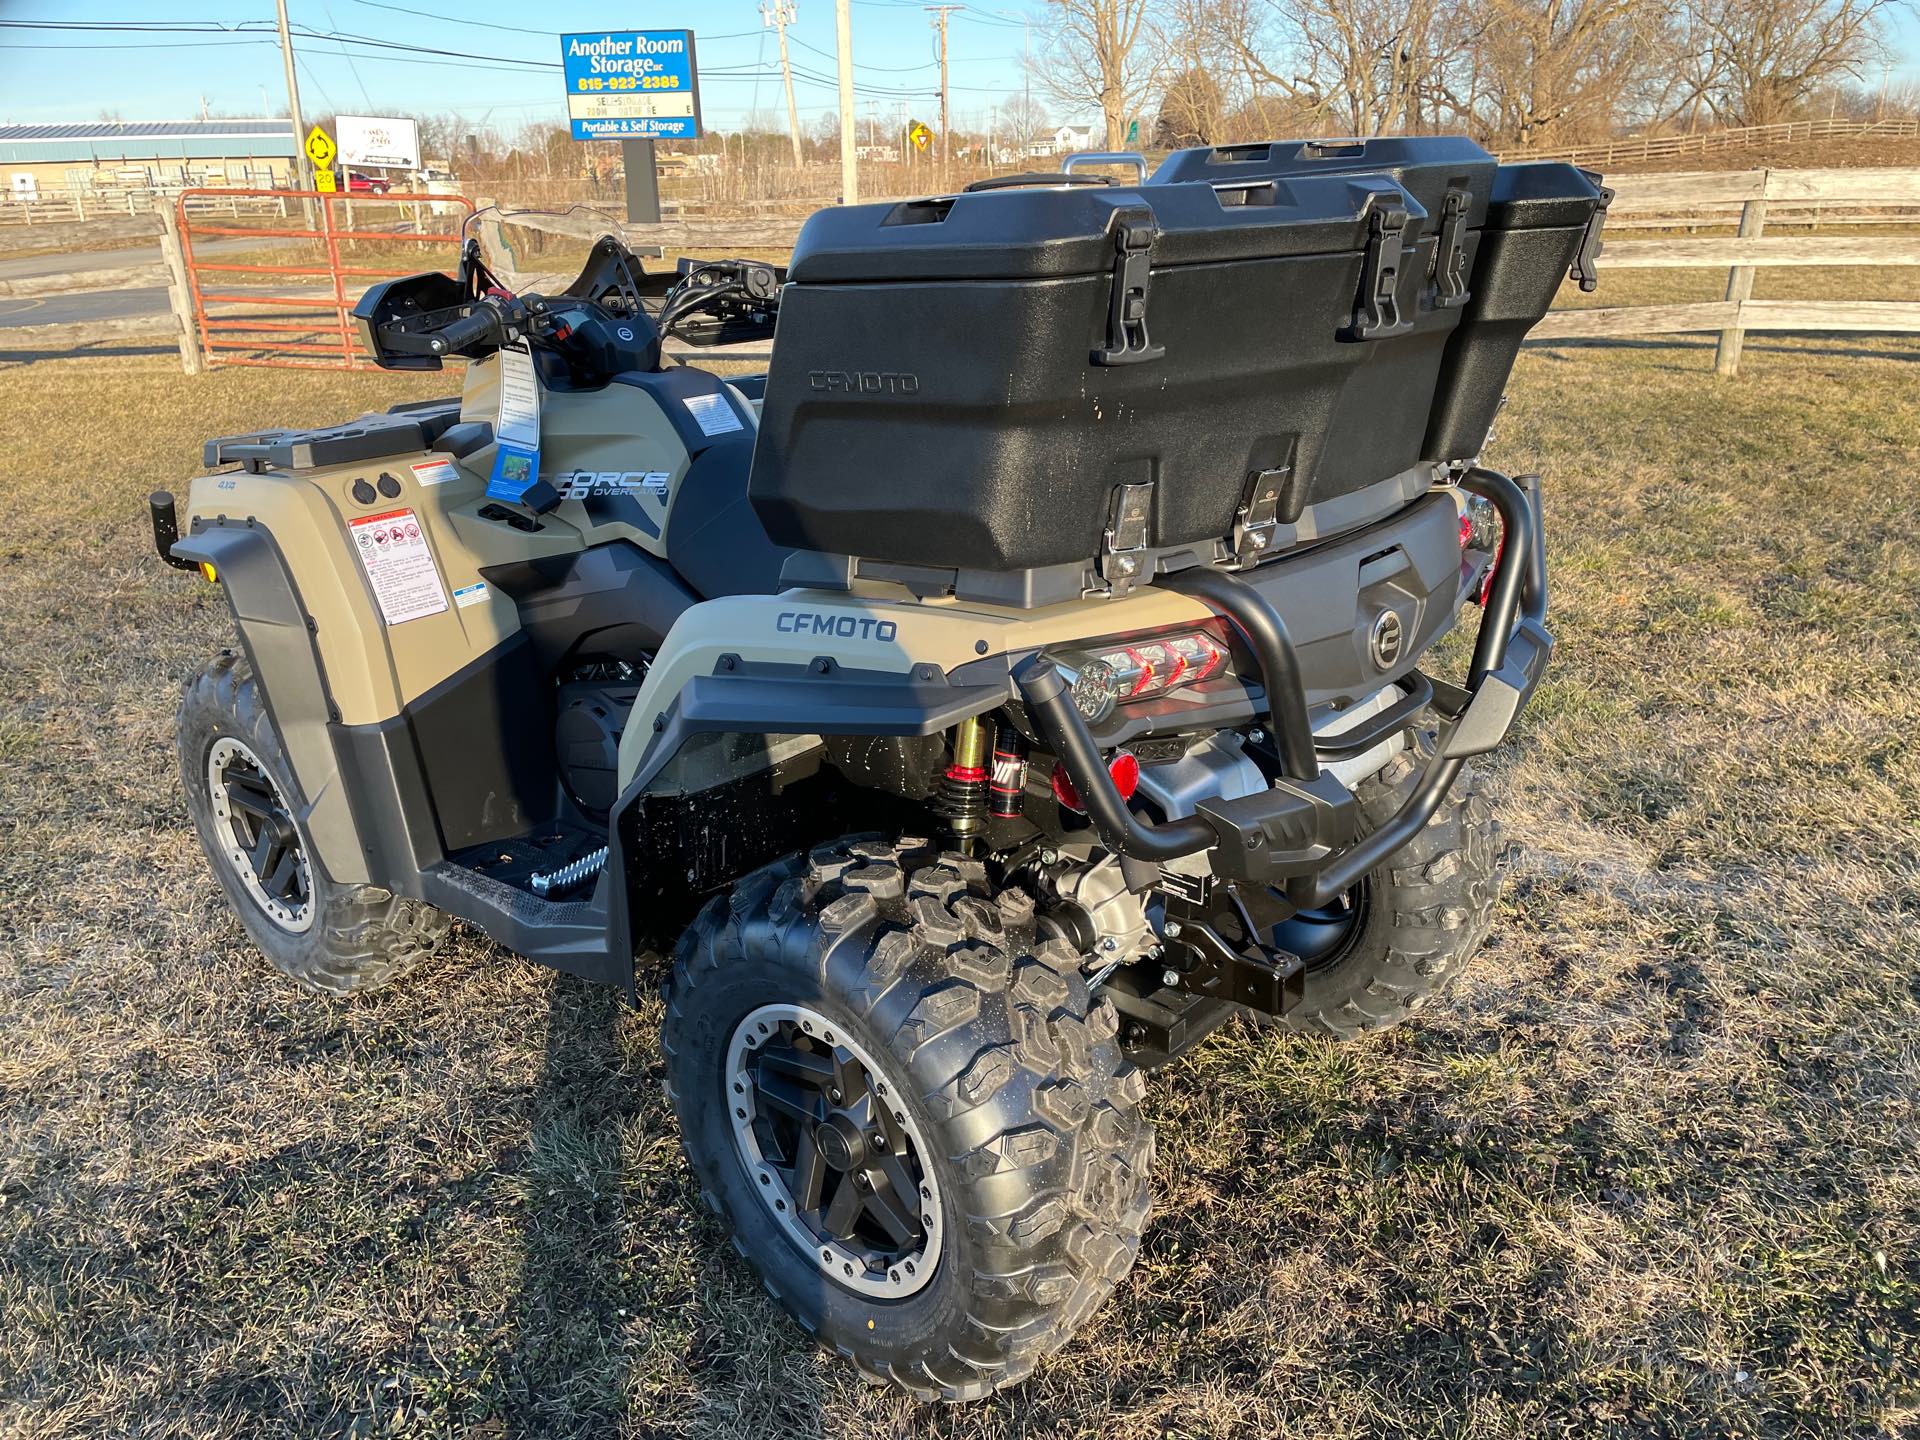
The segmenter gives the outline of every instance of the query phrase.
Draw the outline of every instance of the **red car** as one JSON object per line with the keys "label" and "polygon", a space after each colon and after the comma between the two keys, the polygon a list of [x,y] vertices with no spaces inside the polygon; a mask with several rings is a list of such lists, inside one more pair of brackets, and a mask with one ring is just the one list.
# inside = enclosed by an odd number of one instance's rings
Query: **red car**
{"label": "red car", "polygon": [[387,194],[392,186],[387,178],[358,174],[350,171],[347,174],[347,188],[349,193]]}

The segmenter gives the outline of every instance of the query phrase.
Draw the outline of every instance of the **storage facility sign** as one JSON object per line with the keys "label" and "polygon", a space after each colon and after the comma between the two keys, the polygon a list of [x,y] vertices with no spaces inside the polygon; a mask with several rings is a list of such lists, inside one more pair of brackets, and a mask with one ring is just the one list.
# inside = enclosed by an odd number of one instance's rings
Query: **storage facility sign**
{"label": "storage facility sign", "polygon": [[581,140],[632,138],[700,138],[701,130],[693,31],[684,30],[587,33],[560,36],[572,139]]}
{"label": "storage facility sign", "polygon": [[417,125],[413,119],[339,115],[335,119],[341,163],[348,167],[418,169],[420,164]]}

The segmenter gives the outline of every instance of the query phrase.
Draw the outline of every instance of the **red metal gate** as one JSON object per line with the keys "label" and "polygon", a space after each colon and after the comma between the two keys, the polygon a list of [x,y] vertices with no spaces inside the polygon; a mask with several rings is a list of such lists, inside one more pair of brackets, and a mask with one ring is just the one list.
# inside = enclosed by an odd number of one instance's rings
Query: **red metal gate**
{"label": "red metal gate", "polygon": [[[457,258],[461,226],[475,208],[465,196],[406,193],[377,195],[273,190],[187,189],[176,202],[185,271],[201,350],[208,364],[356,370],[376,368],[362,347],[350,311],[368,284],[433,268],[450,269]],[[265,214],[260,225],[206,223],[207,197],[278,202],[279,215]],[[261,255],[243,249],[243,259],[227,260],[234,237],[260,241]],[[418,246],[420,260],[397,267],[393,252]],[[365,228],[369,213],[391,218],[398,229]],[[268,263],[276,249],[303,263]],[[366,257],[382,263],[348,263]],[[217,245],[195,246],[218,236]],[[307,226],[293,227],[308,216]]]}

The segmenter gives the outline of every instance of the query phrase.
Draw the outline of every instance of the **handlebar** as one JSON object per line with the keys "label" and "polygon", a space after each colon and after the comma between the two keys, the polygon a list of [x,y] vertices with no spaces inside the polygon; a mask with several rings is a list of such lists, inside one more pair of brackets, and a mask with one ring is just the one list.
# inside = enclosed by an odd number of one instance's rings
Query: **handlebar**
{"label": "handlebar", "polygon": [[475,344],[493,340],[501,336],[501,318],[492,304],[483,300],[467,315],[455,320],[433,333],[429,340],[430,349],[436,354],[463,350]]}

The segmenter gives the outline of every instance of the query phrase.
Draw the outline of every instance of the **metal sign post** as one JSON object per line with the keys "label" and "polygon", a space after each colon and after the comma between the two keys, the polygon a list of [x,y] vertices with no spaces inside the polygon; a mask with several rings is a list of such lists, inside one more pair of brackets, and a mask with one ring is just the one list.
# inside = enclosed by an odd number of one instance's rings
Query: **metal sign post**
{"label": "metal sign post", "polygon": [[620,141],[625,179],[626,218],[630,223],[657,224],[662,220],[654,142],[650,139],[627,138]]}

